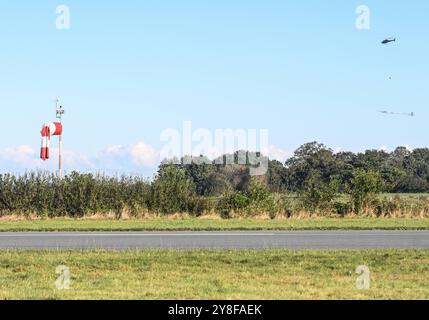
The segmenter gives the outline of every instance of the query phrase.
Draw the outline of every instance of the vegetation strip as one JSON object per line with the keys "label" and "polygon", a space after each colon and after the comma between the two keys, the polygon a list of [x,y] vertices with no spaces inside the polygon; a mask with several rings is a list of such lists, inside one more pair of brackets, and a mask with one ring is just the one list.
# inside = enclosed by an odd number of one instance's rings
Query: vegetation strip
{"label": "vegetation strip", "polygon": [[[71,172],[62,179],[53,174],[38,172],[31,172],[18,176],[10,174],[0,174],[0,215],[17,215],[45,217],[70,217],[77,218],[86,216],[113,213],[117,217],[140,217],[147,214],[168,216],[177,213],[187,213],[195,217],[210,213],[215,213],[225,218],[239,217],[250,218],[263,213],[272,218],[299,217],[303,214],[315,216],[352,215],[382,217],[429,217],[429,196],[423,192],[429,192],[429,149],[417,149],[410,151],[401,146],[391,153],[369,150],[364,153],[334,152],[322,144],[313,141],[302,146],[284,163],[269,159],[258,153],[238,151],[231,155],[225,155],[213,161],[205,157],[186,157],[161,163],[157,174],[152,181],[136,176],[113,177],[100,174],[86,174]],[[251,175],[255,165],[250,159],[263,159],[262,175]],[[416,194],[402,195],[406,192]]]}

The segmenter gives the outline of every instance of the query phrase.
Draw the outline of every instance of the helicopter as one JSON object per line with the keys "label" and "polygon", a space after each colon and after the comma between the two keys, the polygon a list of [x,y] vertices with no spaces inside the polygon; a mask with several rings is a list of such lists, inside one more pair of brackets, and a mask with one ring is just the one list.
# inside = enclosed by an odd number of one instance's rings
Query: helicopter
{"label": "helicopter", "polygon": [[396,42],[396,38],[388,38],[384,40],[380,43],[384,44],[388,44],[392,42]]}

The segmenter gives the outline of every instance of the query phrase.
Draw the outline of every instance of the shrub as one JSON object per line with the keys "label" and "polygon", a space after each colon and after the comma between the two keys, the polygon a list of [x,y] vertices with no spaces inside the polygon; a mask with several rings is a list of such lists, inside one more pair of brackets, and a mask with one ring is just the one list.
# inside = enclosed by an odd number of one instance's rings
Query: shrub
{"label": "shrub", "polygon": [[246,194],[249,202],[246,208],[246,213],[253,215],[263,213],[267,213],[274,214],[277,209],[276,202],[273,196],[270,192],[267,185],[255,178],[250,181]]}
{"label": "shrub", "polygon": [[316,176],[312,176],[306,183],[304,192],[301,194],[304,208],[308,210],[313,213],[317,211],[323,211],[330,210],[332,206],[332,201],[337,197],[340,183],[336,178],[332,178],[329,183],[324,183],[321,179]]}
{"label": "shrub", "polygon": [[153,184],[152,202],[152,209],[160,213],[167,214],[188,212],[191,206],[193,198],[196,196],[192,182],[186,175],[185,171],[173,165],[163,167]]}
{"label": "shrub", "polygon": [[244,210],[249,204],[250,200],[246,195],[241,192],[232,192],[222,196],[222,197],[218,203],[217,208],[218,211],[227,216],[228,215],[233,211],[236,212],[240,212]]}
{"label": "shrub", "polygon": [[332,207],[335,213],[342,216],[345,216],[352,213],[353,211],[353,205],[351,202],[347,201],[344,201],[336,200],[332,202]]}
{"label": "shrub", "polygon": [[150,197],[150,184],[141,178],[132,177],[113,178],[100,175],[84,174],[73,172],[61,179],[54,175],[42,172],[28,173],[21,176],[0,175],[0,213],[5,214],[36,214],[40,216],[65,216],[80,217],[85,215],[113,211],[118,217],[123,210],[127,209],[134,213],[148,207],[148,201]]}
{"label": "shrub", "polygon": [[353,172],[353,177],[349,188],[349,192],[352,198],[355,213],[359,213],[368,206],[369,203],[373,200],[382,192],[384,187],[382,178],[378,172],[372,171],[357,170]]}

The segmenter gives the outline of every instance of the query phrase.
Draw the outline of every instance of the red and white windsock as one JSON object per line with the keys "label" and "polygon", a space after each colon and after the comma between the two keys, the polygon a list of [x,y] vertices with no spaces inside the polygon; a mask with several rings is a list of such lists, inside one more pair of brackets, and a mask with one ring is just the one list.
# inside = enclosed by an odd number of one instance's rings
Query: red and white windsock
{"label": "red and white windsock", "polygon": [[40,156],[43,161],[49,159],[50,155],[49,149],[50,147],[50,140],[51,136],[60,135],[62,134],[63,128],[61,123],[57,122],[52,122],[50,123],[44,124],[41,131],[42,140],[41,149],[41,154]]}

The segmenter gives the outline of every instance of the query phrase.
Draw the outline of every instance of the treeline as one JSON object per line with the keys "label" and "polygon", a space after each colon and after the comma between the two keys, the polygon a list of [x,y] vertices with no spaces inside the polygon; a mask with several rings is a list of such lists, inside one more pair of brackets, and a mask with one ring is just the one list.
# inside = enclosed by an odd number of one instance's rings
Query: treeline
{"label": "treeline", "polygon": [[429,199],[424,195],[408,199],[398,196],[383,197],[383,192],[428,192],[429,166],[429,149],[417,149],[411,152],[401,147],[390,153],[372,150],[357,154],[347,152],[335,153],[324,145],[314,142],[301,146],[285,164],[269,159],[266,175],[252,176],[250,170],[254,164],[249,159],[259,158],[263,155],[240,152],[211,161],[204,157],[186,158],[162,163],[154,180],[149,180],[139,177],[111,177],[100,174],[85,174],[74,172],[61,179],[52,174],[40,172],[29,173],[19,176],[8,174],[0,175],[0,215],[20,214],[53,217],[65,216],[80,217],[88,215],[112,213],[118,218],[124,215],[139,216],[146,214],[163,214],[186,213],[197,216],[207,213],[217,214],[224,217],[264,215],[290,217],[305,214],[334,215],[363,214],[382,216],[402,215],[413,216],[427,216],[429,212]]}
{"label": "treeline", "polygon": [[[343,152],[335,153],[324,145],[316,142],[312,142],[303,145],[295,151],[294,155],[284,163],[274,160],[268,160],[268,172],[261,179],[268,187],[271,192],[302,192],[307,189],[309,184],[329,185],[334,179],[339,185],[339,191],[345,193],[352,182],[353,174],[357,171],[373,172],[379,175],[382,181],[382,188],[384,192],[393,193],[422,193],[429,192],[429,149],[416,149],[412,152],[405,147],[399,147],[394,151],[390,153],[378,150],[369,150],[362,153]],[[197,194],[203,196],[217,196],[231,190],[241,191],[245,190],[250,180],[249,165],[235,165],[231,166],[217,165],[218,159],[211,162],[202,156],[201,158],[192,158],[192,164],[183,164],[190,163],[189,159],[181,159],[179,166],[184,169],[195,185]],[[234,156],[237,164],[238,151]]]}

